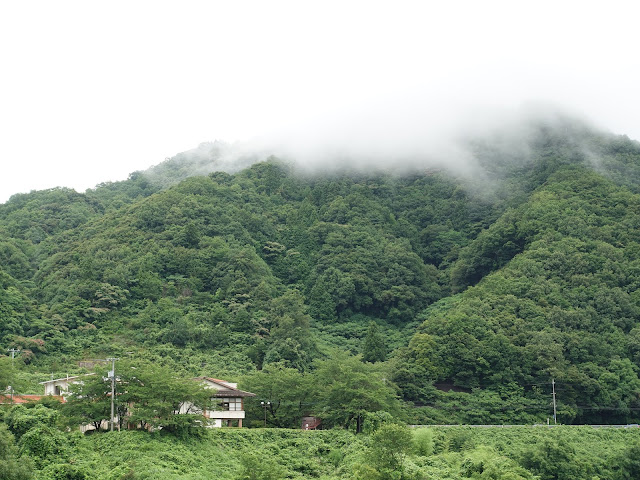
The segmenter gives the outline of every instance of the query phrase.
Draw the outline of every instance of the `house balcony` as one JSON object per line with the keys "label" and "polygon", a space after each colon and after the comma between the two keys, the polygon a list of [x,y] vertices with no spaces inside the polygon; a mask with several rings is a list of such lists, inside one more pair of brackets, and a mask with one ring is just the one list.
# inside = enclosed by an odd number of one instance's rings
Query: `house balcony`
{"label": "house balcony", "polygon": [[207,410],[205,416],[206,417],[212,419],[245,419],[245,411],[241,410],[235,411],[226,411],[214,410],[216,411]]}

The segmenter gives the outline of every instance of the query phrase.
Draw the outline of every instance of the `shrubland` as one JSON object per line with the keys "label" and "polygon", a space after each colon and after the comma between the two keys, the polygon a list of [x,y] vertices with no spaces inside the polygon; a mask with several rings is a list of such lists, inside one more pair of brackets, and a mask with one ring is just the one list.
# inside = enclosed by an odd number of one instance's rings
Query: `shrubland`
{"label": "shrubland", "polygon": [[204,479],[217,478],[246,479],[318,478],[325,479],[417,479],[440,478],[512,479],[580,479],[607,478],[613,480],[635,478],[640,468],[637,452],[640,448],[640,429],[600,429],[566,426],[551,427],[539,426],[501,428],[435,427],[412,429],[400,424],[384,422],[368,434],[360,435],[344,430],[305,431],[284,429],[204,429],[200,436],[180,437],[165,433],[129,430],[81,435],[77,432],[65,433],[50,426],[50,418],[42,412],[28,414],[23,411],[11,413],[12,417],[38,417],[28,430],[22,431],[10,422],[10,429],[0,425],[0,442],[7,447],[0,456],[0,471],[9,479],[185,479]]}

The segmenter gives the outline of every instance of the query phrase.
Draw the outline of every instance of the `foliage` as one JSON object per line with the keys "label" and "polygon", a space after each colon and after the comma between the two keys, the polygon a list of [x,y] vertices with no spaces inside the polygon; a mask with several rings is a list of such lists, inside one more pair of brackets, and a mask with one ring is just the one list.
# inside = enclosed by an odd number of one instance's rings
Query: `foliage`
{"label": "foliage", "polygon": [[42,478],[54,480],[83,480],[91,478],[90,470],[88,471],[75,465],[64,463],[54,464],[50,465],[42,471]]}
{"label": "foliage", "polygon": [[432,431],[430,429],[423,428],[419,429],[415,429],[413,432],[413,440],[414,450],[417,455],[426,456],[432,455],[434,450],[433,437]]}
{"label": "foliage", "polygon": [[68,437],[59,430],[50,426],[41,424],[33,427],[23,434],[19,441],[21,453],[25,454],[37,460],[37,463],[41,465],[48,459],[55,457],[65,459],[68,454],[69,442]]}
{"label": "foliage", "polygon": [[[138,425],[142,428],[160,428],[164,431],[179,435],[186,435],[193,434],[198,428],[203,426],[204,422],[201,412],[210,404],[210,393],[194,379],[180,377],[169,368],[151,365],[143,362],[123,362],[118,371],[118,404],[127,405],[126,417],[128,422]],[[180,413],[183,406],[187,406],[188,412]]]}
{"label": "foliage", "polygon": [[370,322],[362,347],[362,352],[363,360],[369,362],[384,361],[386,357],[386,349],[384,339],[380,333],[377,324],[374,322]]}
{"label": "foliage", "polygon": [[[132,353],[189,375],[239,376],[277,364],[313,375],[314,369],[335,349],[361,355],[397,386],[400,397],[416,406],[403,410],[408,419],[433,422],[543,423],[549,415],[550,383],[555,379],[561,423],[637,423],[640,406],[640,262],[640,148],[635,141],[594,131],[584,125],[564,120],[558,126],[532,125],[521,149],[509,149],[501,139],[471,142],[478,173],[470,180],[440,170],[396,172],[340,170],[332,174],[308,175],[273,157],[261,163],[249,158],[232,174],[193,175],[225,150],[221,144],[204,144],[193,152],[178,156],[149,171],[133,173],[127,181],[101,185],[85,194],[62,188],[16,195],[0,207],[0,344],[22,350],[16,374],[10,380],[2,368],[0,382],[38,393],[37,376],[68,369],[77,360]],[[293,418],[278,420],[272,415],[273,424],[293,425]],[[82,412],[82,417],[98,417],[100,412]],[[350,422],[331,419],[329,424],[344,425]]]}
{"label": "foliage", "polygon": [[383,426],[372,435],[371,440],[371,446],[367,456],[369,465],[376,469],[381,478],[388,478],[393,474],[401,476],[403,471],[405,457],[409,452],[412,446],[413,438],[411,433],[407,427],[394,424],[389,424]]}
{"label": "foliage", "polygon": [[241,455],[240,460],[242,468],[241,473],[235,478],[238,480],[277,480],[283,477],[283,473],[282,469],[271,457],[264,458],[252,453],[246,452]]}
{"label": "foliage", "polygon": [[[194,435],[204,422],[201,412],[210,404],[210,393],[195,380],[178,376],[172,369],[162,366],[153,365],[143,361],[124,361],[118,363],[115,386],[115,412],[121,423],[125,421],[142,429],[157,429],[177,435]],[[109,419],[111,414],[111,379],[106,376],[107,372],[100,372],[96,375],[85,376],[82,380],[71,387],[69,399],[63,408],[69,425],[79,424],[92,424],[95,429],[99,430],[103,421]],[[186,407],[189,411],[181,412]]]}
{"label": "foliage", "polygon": [[[435,427],[427,429],[431,434],[433,455],[425,456],[414,453],[413,433],[398,425],[385,425],[371,435],[358,435],[342,430],[308,432],[280,429],[208,429],[202,438],[182,438],[139,431],[124,431],[79,437],[70,433],[60,433],[67,437],[67,449],[38,460],[34,477],[46,479],[68,478],[89,478],[100,480],[119,478],[190,479],[223,478],[321,478],[327,480],[360,478],[450,478],[502,479],[567,478],[590,480],[595,477],[616,479],[635,478],[636,452],[640,429],[596,429],[589,427],[527,427],[493,428]],[[30,459],[24,455],[20,460],[25,465]],[[13,449],[11,455],[16,459],[17,452]],[[552,455],[546,459],[542,452]]]}
{"label": "foliage", "polygon": [[15,384],[13,371],[11,359],[8,357],[0,357],[0,391],[3,392],[7,389],[8,386],[12,386]]}
{"label": "foliage", "polygon": [[587,472],[584,464],[577,461],[576,454],[573,448],[565,442],[546,439],[536,447],[525,452],[522,462],[524,466],[536,474],[543,480],[561,480],[568,479],[583,478]]}
{"label": "foliage", "polygon": [[4,421],[9,428],[19,439],[28,432],[36,427],[54,427],[59,419],[59,413],[58,411],[40,404],[33,405],[16,405],[11,408],[5,416]]}
{"label": "foliage", "polygon": [[358,357],[352,357],[335,351],[330,359],[318,361],[317,372],[318,386],[320,390],[318,404],[320,415],[326,426],[341,426],[348,429],[354,423],[356,433],[361,433],[366,412],[372,412],[385,411],[392,412],[397,409],[395,393],[380,373],[369,364],[362,363]]}
{"label": "foliage", "polygon": [[30,462],[26,458],[20,459],[16,448],[13,441],[13,437],[4,425],[0,423],[0,478],[8,480],[28,480],[32,478]]}
{"label": "foliage", "polygon": [[640,477],[640,443],[636,443],[631,445],[624,451],[620,455],[618,459],[614,462],[615,474],[614,478],[624,480],[629,480]]}
{"label": "foliage", "polygon": [[[490,448],[480,447],[470,452],[466,453],[461,463],[460,474],[461,478],[501,480],[532,480],[538,478],[524,468],[520,466],[513,460],[496,452]],[[584,478],[579,476],[569,478]]]}
{"label": "foliage", "polygon": [[311,375],[302,373],[296,369],[288,367],[281,363],[267,365],[260,371],[255,372],[245,378],[242,384],[244,388],[256,394],[255,399],[247,399],[245,407],[251,417],[262,420],[266,415],[266,424],[282,428],[296,428],[300,425],[301,417],[309,413],[311,404],[317,394],[317,388]]}

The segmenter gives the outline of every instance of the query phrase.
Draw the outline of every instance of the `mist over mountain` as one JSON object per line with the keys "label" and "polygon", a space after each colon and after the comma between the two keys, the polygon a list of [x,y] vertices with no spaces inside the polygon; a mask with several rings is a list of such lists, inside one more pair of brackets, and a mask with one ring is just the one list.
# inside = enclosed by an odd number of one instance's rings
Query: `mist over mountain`
{"label": "mist over mountain", "polygon": [[163,162],[144,171],[144,175],[154,184],[163,188],[177,183],[191,176],[204,175],[217,171],[229,173],[235,173],[265,159],[265,154],[239,142],[232,144],[217,140],[212,142],[203,142],[196,148],[179,153]]}
{"label": "mist over mountain", "polygon": [[240,376],[280,366],[311,372],[336,349],[377,363],[405,403],[407,418],[424,423],[540,422],[548,416],[548,387],[552,378],[562,387],[561,410],[564,422],[634,422],[640,409],[640,271],[637,254],[640,250],[640,143],[601,131],[571,117],[545,114],[499,130],[488,124],[454,140],[450,149],[439,147],[411,156],[406,149],[395,156],[383,150],[376,156],[321,163],[330,154],[316,151],[308,156],[277,158],[273,149],[205,142],[123,182],[106,183],[83,194],[64,188],[16,195],[0,207],[0,338],[3,344],[29,352],[25,358],[35,368],[50,368],[62,357],[73,360],[131,352],[172,365],[194,375]]}
{"label": "mist over mountain", "polygon": [[606,157],[610,152],[603,150],[596,137],[616,137],[576,114],[545,104],[526,104],[517,109],[509,110],[466,109],[459,112],[459,116],[446,115],[437,123],[431,115],[420,120],[409,116],[373,123],[362,118],[352,119],[355,124],[312,125],[306,124],[299,131],[275,134],[270,137],[232,143],[220,141],[205,142],[193,149],[182,152],[143,172],[153,184],[165,187],[191,176],[202,175],[217,171],[235,173],[253,164],[274,157],[286,162],[300,175],[322,175],[348,172],[361,174],[374,172],[401,175],[428,170],[442,170],[464,181],[471,190],[481,190],[518,168],[524,168],[538,161],[545,143],[550,147],[553,142],[571,153],[571,161],[586,162],[607,175]]}

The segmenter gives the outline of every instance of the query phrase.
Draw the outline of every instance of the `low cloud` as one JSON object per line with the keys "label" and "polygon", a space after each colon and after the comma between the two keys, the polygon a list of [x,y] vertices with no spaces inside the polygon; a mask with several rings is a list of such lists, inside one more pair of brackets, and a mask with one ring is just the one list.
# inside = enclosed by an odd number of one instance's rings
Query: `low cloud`
{"label": "low cloud", "polygon": [[[234,173],[271,156],[279,157],[291,163],[303,174],[323,174],[345,170],[364,172],[385,171],[398,174],[433,169],[444,170],[470,184],[483,183],[500,175],[501,162],[524,163],[530,161],[532,145],[543,129],[561,132],[577,128],[596,128],[588,120],[577,114],[552,104],[528,103],[515,108],[453,107],[411,108],[407,103],[376,109],[369,107],[338,117],[307,119],[297,124],[248,141],[229,143],[219,141],[203,143],[196,148],[176,155],[168,162],[185,166],[174,181],[192,175],[201,175],[216,171]],[[161,165],[146,172],[160,182],[166,171]]]}

